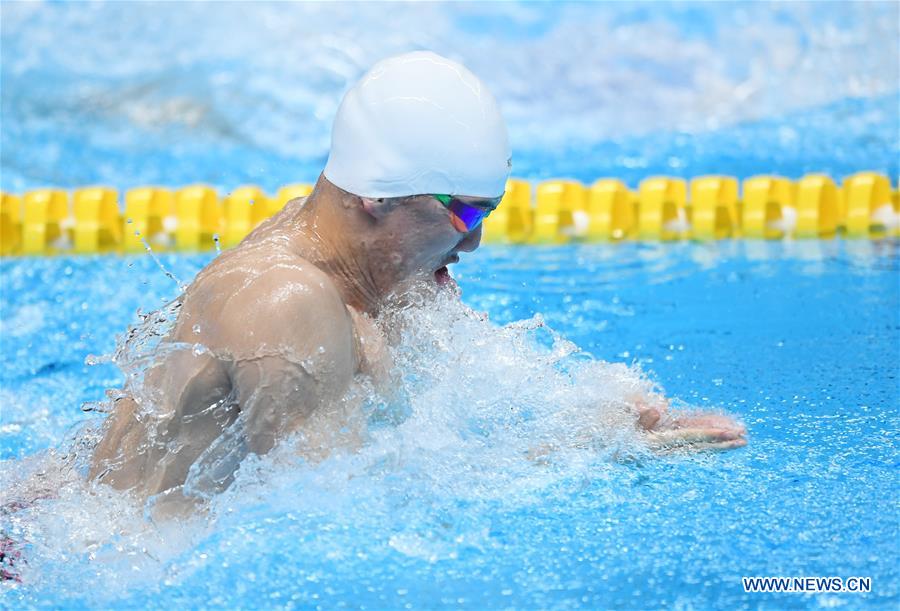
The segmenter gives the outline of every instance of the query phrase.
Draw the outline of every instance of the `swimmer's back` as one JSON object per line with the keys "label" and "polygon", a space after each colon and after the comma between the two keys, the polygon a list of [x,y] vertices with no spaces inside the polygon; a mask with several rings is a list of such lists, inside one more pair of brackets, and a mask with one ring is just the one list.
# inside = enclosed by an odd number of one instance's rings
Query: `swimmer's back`
{"label": "swimmer's back", "polygon": [[[333,281],[326,273],[279,242],[276,231],[256,233],[235,248],[220,255],[201,272],[185,292],[176,325],[167,341],[202,347],[172,351],[144,376],[154,405],[139,405],[132,399],[121,401],[107,423],[104,438],[97,447],[92,473],[119,488],[134,488],[149,496],[181,485],[195,461],[206,459],[224,431],[242,414],[243,446],[247,452],[266,453],[282,438],[304,427],[323,429],[320,412],[332,413],[362,365],[360,333],[371,333],[371,328],[360,328],[362,319],[347,307]],[[243,456],[234,456],[230,468],[235,468]],[[150,410],[150,418],[140,416]]]}

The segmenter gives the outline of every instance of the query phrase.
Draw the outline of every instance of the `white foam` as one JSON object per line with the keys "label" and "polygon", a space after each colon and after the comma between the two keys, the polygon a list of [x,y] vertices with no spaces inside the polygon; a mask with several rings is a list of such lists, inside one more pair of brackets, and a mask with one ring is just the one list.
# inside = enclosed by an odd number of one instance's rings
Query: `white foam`
{"label": "white foam", "polygon": [[[251,455],[243,461],[232,485],[193,520],[153,520],[152,501],[145,509],[127,494],[84,481],[84,462],[98,435],[94,427],[76,434],[61,452],[0,466],[5,485],[4,503],[19,497],[29,505],[5,518],[4,530],[17,541],[28,541],[28,564],[21,564],[22,578],[35,587],[79,592],[86,573],[106,586],[92,595],[94,602],[110,600],[127,588],[183,578],[197,567],[190,559],[197,544],[215,533],[242,527],[261,510],[268,515],[327,515],[341,524],[372,524],[391,532],[389,545],[400,553],[433,561],[453,557],[468,546],[487,545],[487,525],[483,512],[459,512],[458,504],[530,503],[550,486],[573,477],[603,478],[612,458],[643,453],[628,404],[634,396],[655,390],[639,369],[597,361],[548,328],[540,316],[499,327],[443,290],[435,300],[414,300],[378,322],[397,343],[391,351],[401,391],[389,401],[363,387],[371,427],[362,449],[338,448],[322,462],[311,463],[301,457],[302,432],[264,457]],[[140,369],[152,361],[161,329],[168,327],[177,308],[174,302],[128,333],[114,357],[132,385],[140,384]],[[418,499],[408,510],[417,518],[394,525],[394,504],[404,497]],[[557,448],[537,461],[532,454],[536,448]],[[228,549],[226,559],[239,551]]]}
{"label": "white foam", "polygon": [[889,231],[900,227],[900,212],[894,209],[891,203],[887,203],[877,207],[872,213],[871,219],[874,224],[880,225]]}
{"label": "white foam", "polygon": [[[782,3],[775,12],[765,4],[694,7],[697,17],[683,16],[676,7],[646,12],[627,4],[567,3],[551,7],[504,3],[424,3],[384,10],[380,5],[357,4],[351,12],[337,5],[302,4],[258,5],[248,12],[241,4],[133,5],[127,11],[113,3],[97,6],[87,13],[76,5],[44,5],[39,12],[27,3],[4,3],[3,17],[17,36],[4,41],[4,73],[13,77],[40,70],[61,76],[53,91],[62,107],[92,122],[121,118],[137,130],[108,136],[112,140],[171,126],[190,129],[195,136],[229,140],[290,156],[319,157],[328,150],[331,121],[343,92],[380,58],[415,49],[430,49],[464,63],[493,89],[508,122],[513,149],[537,150],[663,130],[704,131],[750,120],[774,117],[848,98],[876,96],[900,90],[896,5]],[[15,87],[16,98],[27,101],[30,91]],[[67,87],[67,74],[79,74],[78,82]],[[68,40],[67,46],[50,44],[58,35]],[[486,29],[471,26],[479,21],[497,26]]]}

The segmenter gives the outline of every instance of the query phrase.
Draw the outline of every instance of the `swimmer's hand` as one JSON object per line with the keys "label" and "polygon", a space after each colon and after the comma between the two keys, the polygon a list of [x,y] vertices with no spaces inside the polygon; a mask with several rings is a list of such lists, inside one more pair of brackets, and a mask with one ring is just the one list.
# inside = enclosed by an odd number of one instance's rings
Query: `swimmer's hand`
{"label": "swimmer's hand", "polygon": [[[708,413],[677,413],[669,411],[669,402],[658,395],[634,397],[627,401],[629,412],[637,415],[636,427],[650,449],[659,455],[680,452],[720,451],[738,448],[746,445],[746,427],[732,417]],[[529,460],[538,464],[547,464],[554,453],[565,447],[574,448],[589,448],[597,439],[597,430],[587,426],[573,431],[562,441],[546,443],[530,448],[526,455]]]}
{"label": "swimmer's hand", "polygon": [[658,453],[663,454],[679,451],[720,451],[738,448],[746,445],[746,427],[729,416],[713,414],[694,414],[674,415],[668,411],[668,402],[664,400],[651,402],[640,400],[635,403],[638,415],[638,427],[643,433],[649,446]]}

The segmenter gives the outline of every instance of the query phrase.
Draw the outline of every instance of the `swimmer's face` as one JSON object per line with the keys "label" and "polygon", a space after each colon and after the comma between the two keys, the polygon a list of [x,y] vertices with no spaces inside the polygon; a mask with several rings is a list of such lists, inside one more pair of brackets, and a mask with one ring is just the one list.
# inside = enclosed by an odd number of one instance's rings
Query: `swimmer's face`
{"label": "swimmer's face", "polygon": [[[381,259],[381,265],[374,266],[376,284],[386,293],[410,282],[421,281],[442,284],[450,283],[445,267],[459,261],[458,253],[474,251],[480,245],[481,225],[468,232],[462,232],[457,229],[459,223],[454,224],[450,211],[438,200],[430,195],[417,195],[408,197],[377,200],[364,200],[364,204],[376,219],[375,230],[377,244],[373,244]],[[461,201],[478,206],[493,207],[494,203],[479,197],[458,196]]]}

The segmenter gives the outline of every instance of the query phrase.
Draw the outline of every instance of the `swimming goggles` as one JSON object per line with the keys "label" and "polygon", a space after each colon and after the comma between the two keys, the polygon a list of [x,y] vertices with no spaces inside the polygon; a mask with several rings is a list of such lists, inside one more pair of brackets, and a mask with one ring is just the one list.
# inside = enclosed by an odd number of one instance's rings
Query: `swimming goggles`
{"label": "swimming goggles", "polygon": [[432,196],[439,201],[448,209],[451,214],[451,221],[454,226],[459,232],[464,233],[470,232],[477,228],[490,213],[498,206],[502,199],[502,196],[492,199],[484,200],[487,205],[476,205],[465,202],[451,195],[443,194],[432,194]]}

